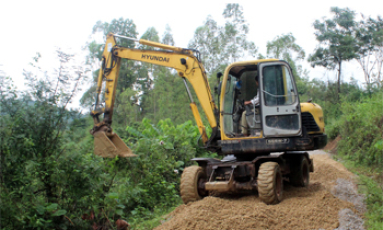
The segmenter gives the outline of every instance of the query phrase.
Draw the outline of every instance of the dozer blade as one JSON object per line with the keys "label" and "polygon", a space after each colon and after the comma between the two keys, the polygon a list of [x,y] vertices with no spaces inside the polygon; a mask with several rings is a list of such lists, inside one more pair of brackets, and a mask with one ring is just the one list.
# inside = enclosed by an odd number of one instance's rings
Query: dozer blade
{"label": "dozer blade", "polygon": [[116,156],[123,157],[134,157],[138,155],[133,154],[133,153],[130,148],[126,146],[126,145],[117,134],[113,134],[113,135],[108,137],[104,131],[98,131],[93,134],[94,138],[95,136],[94,143],[94,154],[100,156],[104,158],[115,158]]}

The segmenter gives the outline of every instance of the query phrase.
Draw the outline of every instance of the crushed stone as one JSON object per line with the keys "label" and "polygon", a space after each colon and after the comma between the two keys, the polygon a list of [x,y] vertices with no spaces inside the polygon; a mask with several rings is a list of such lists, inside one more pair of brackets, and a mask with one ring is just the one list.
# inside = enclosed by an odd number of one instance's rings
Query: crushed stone
{"label": "crushed stone", "polygon": [[352,210],[348,209],[344,209],[339,211],[339,226],[337,230],[346,230],[353,229],[364,230],[364,223],[363,219],[353,212]]}
{"label": "crushed stone", "polygon": [[355,184],[351,181],[340,178],[338,178],[336,182],[336,184],[331,191],[334,195],[340,199],[353,203],[358,212],[362,214],[366,212],[366,206],[364,202],[365,198],[364,195],[358,194],[357,188]]}

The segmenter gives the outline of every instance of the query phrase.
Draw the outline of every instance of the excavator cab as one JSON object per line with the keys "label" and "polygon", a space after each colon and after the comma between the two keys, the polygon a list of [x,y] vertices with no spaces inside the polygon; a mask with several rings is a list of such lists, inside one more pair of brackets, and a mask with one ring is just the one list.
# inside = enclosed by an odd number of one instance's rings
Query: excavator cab
{"label": "excavator cab", "polygon": [[[300,138],[304,135],[307,136],[309,132],[304,132],[303,126],[306,126],[306,120],[302,120],[301,107],[297,90],[290,66],[286,62],[275,59],[260,60],[234,63],[228,66],[223,77],[221,93],[220,97],[221,101],[221,139],[222,155],[228,154],[243,155],[243,156],[267,154],[276,151],[285,151],[286,149],[297,150],[304,150],[311,149],[323,144],[321,140],[317,142],[310,139]],[[251,104],[251,112],[248,106],[244,106],[245,102],[255,98],[257,94],[257,105]],[[321,123],[311,120],[313,122],[320,124]]]}
{"label": "excavator cab", "polygon": [[[221,134],[225,139],[244,137],[249,136],[244,133],[244,126],[247,122],[247,129],[257,129],[257,131],[261,131],[261,135],[250,134],[250,136],[256,138],[269,137],[300,136],[302,131],[301,123],[300,104],[297,91],[290,67],[286,62],[272,59],[260,62],[232,64],[234,66],[229,66],[226,78],[222,96],[222,110],[223,118]],[[259,105],[255,105],[251,112],[246,111],[244,101],[249,101],[254,98],[258,91],[258,95]],[[240,116],[245,112],[247,116]],[[241,125],[242,131],[237,127]],[[253,117],[249,118],[250,114]],[[247,121],[244,121],[245,117]]]}

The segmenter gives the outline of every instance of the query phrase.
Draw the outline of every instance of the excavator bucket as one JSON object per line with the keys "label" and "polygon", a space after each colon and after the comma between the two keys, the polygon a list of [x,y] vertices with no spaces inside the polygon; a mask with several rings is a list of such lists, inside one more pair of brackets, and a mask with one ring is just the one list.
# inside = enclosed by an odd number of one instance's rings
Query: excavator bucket
{"label": "excavator bucket", "polygon": [[115,158],[116,156],[123,157],[134,157],[138,155],[133,154],[133,153],[130,148],[126,146],[126,145],[117,134],[112,134],[111,136],[107,136],[105,132],[103,131],[98,131],[93,134],[94,138],[94,154],[95,154],[104,158]]}

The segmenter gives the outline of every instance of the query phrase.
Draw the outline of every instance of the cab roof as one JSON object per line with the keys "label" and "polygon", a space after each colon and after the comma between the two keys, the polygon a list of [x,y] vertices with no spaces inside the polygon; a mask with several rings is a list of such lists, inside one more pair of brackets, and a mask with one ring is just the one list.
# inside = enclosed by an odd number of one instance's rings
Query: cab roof
{"label": "cab roof", "polygon": [[239,78],[242,74],[243,72],[252,71],[257,71],[257,67],[258,63],[262,62],[275,61],[280,61],[277,59],[260,59],[256,60],[246,61],[232,63],[232,64],[227,67],[230,68],[229,74],[237,78]]}

